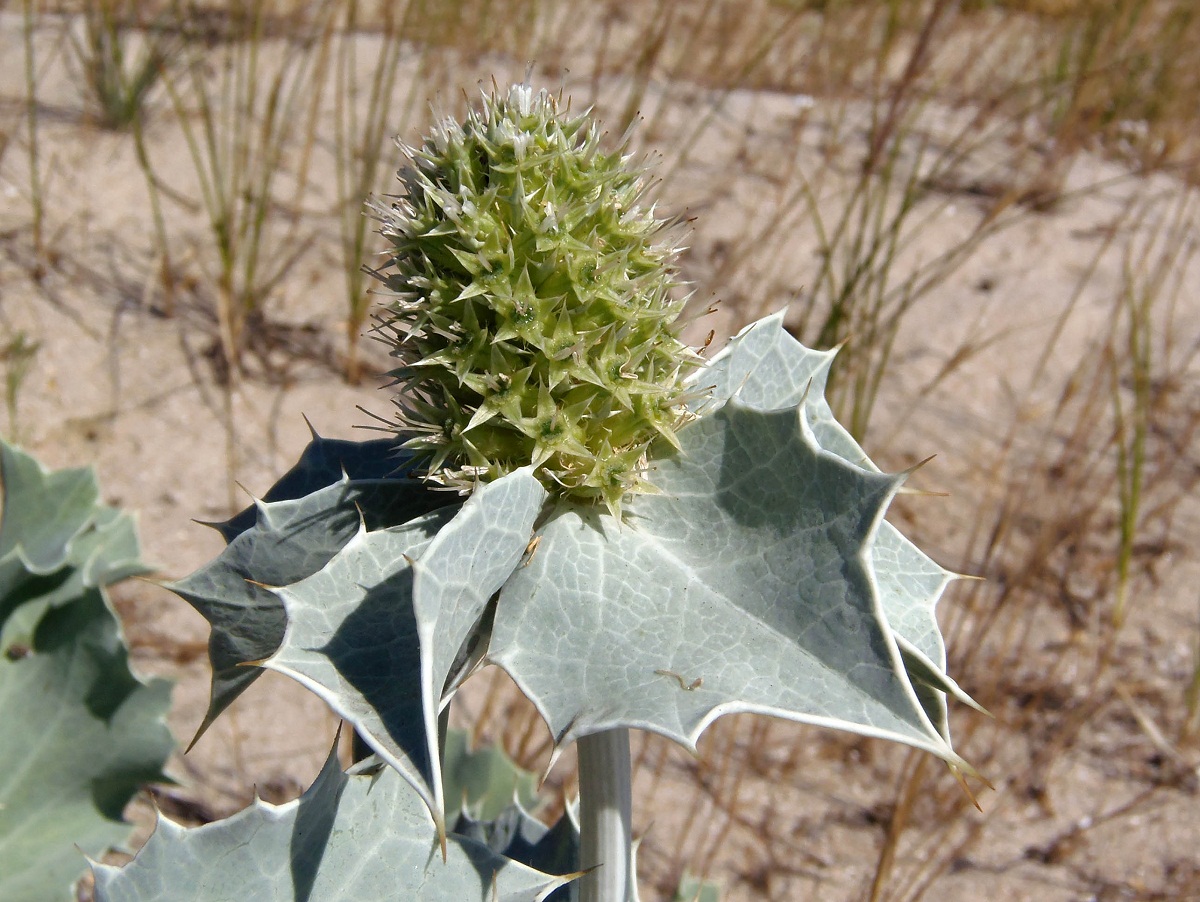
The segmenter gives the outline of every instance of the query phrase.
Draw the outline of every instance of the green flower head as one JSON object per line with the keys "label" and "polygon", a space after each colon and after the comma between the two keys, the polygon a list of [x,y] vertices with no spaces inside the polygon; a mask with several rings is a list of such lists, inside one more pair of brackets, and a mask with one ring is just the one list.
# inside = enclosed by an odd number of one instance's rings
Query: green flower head
{"label": "green flower head", "polygon": [[551,94],[522,84],[489,96],[461,122],[446,120],[417,148],[404,148],[412,164],[401,172],[402,191],[390,207],[374,206],[392,250],[378,273],[391,298],[378,328],[398,359],[396,432],[424,459],[428,480],[463,491],[529,464],[551,493],[605,504],[616,515],[626,494],[653,490],[646,480],[649,449],[657,439],[676,445],[675,431],[687,417],[685,379],[701,359],[679,340],[677,319],[684,303],[673,262],[679,249],[645,200],[645,171],[632,165],[626,147],[603,151],[597,125],[585,115],[571,116]]}

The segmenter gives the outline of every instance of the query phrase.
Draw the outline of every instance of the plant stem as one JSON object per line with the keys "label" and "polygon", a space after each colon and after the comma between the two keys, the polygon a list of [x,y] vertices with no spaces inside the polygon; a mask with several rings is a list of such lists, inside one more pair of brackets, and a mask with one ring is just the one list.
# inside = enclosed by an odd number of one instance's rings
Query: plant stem
{"label": "plant stem", "polygon": [[581,878],[579,902],[629,902],[633,897],[631,890],[635,876],[632,872],[631,794],[631,765],[628,728],[618,728],[585,737],[578,741],[580,803],[581,865],[583,869],[596,868]]}
{"label": "plant stem", "polygon": [[171,262],[169,242],[162,207],[158,180],[152,167],[145,138],[144,111],[140,106],[132,118],[131,124],[137,161],[145,179],[149,196],[151,215],[158,247],[159,282],[162,293],[162,313],[167,316],[173,316],[175,288],[172,275],[173,269]]}
{"label": "plant stem", "polygon": [[31,198],[33,218],[32,227],[34,250],[38,270],[40,270],[44,251],[43,234],[43,209],[42,186],[39,167],[38,117],[37,104],[37,83],[34,40],[36,9],[36,0],[27,0],[24,4],[24,24],[23,33],[25,57],[26,110],[29,136],[28,145]]}

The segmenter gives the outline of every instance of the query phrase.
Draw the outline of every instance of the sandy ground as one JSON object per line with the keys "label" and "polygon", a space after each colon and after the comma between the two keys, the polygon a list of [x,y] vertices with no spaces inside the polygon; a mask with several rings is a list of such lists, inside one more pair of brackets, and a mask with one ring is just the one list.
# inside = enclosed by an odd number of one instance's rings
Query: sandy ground
{"label": "sandy ground", "polygon": [[[219,552],[219,536],[191,521],[219,519],[267,487],[293,460],[308,438],[304,415],[327,436],[357,438],[369,420],[355,405],[386,415],[389,400],[371,381],[353,388],[339,378],[342,305],[334,218],[314,200],[301,225],[314,242],[270,299],[268,351],[226,400],[211,363],[215,334],[204,270],[210,255],[198,212],[170,206],[186,272],[173,316],[165,316],[154,280],[155,254],[144,185],[129,136],[98,131],[84,122],[69,74],[51,67],[40,88],[50,264],[36,274],[30,236],[26,158],[15,144],[0,162],[0,323],[6,339],[21,331],[39,346],[7,431],[51,467],[95,464],[107,501],[137,512],[146,556],[166,576],[180,576]],[[1021,222],[986,242],[946,283],[927,294],[906,318],[866,445],[879,464],[896,470],[938,453],[915,483],[950,497],[904,499],[896,520],[951,569],[977,572],[967,534],[1001,502],[998,474],[988,471],[1014,417],[1052,425],[1052,406],[1082,355],[1094,354],[1109,320],[1121,259],[1110,254],[1081,293],[1054,353],[1039,372],[1036,360],[1129,194],[1161,196],[1146,221],[1164,218],[1183,188],[1164,177],[1135,179],[1117,165],[1084,156],[1071,173],[1071,185],[1106,185]],[[994,749],[985,769],[998,789],[979,795],[984,812],[963,814],[955,837],[974,830],[987,838],[953,861],[928,898],[1034,900],[1169,899],[1200,869],[1194,749],[1163,749],[1138,702],[1085,711],[1087,688],[1064,679],[1053,697],[1034,697],[1028,703],[1095,719],[1094,729],[1049,760],[1032,758],[1030,737],[953,712],[956,729],[969,723],[970,746]],[[680,860],[672,830],[686,828],[695,849],[714,845],[712,874],[727,885],[725,899],[857,899],[866,894],[903,753],[776,723],[758,734],[745,718],[705,739],[700,762],[670,752],[659,781],[642,774],[636,816],[642,829],[654,821],[642,862],[664,881]],[[698,220],[683,265],[701,303],[721,297],[722,311],[694,327],[693,341],[715,328],[718,343],[745,322],[802,295],[814,235],[793,217],[768,260],[751,257],[736,284],[717,284],[725,254],[780,201],[771,178],[791,155],[817,154],[821,133],[796,126],[806,102],[780,94],[746,92],[727,97],[717,122],[664,187],[665,204]],[[244,806],[254,788],[272,801],[292,797],[315,776],[337,722],[313,695],[269,673],[188,753],[171,764],[182,785],[168,791],[180,811],[203,819]],[[1132,694],[1176,707],[1190,674],[1196,634],[1200,503],[1186,497],[1176,516],[1175,542],[1155,560],[1155,581],[1142,580],[1117,652]],[[171,723],[180,740],[188,741],[207,703],[206,623],[167,591],[144,583],[121,586],[115,593],[140,670],[177,679]],[[701,805],[697,823],[680,824],[706,763],[752,735],[759,741],[760,773],[772,773],[772,756],[803,765],[786,783],[751,776],[739,797],[739,821],[718,838],[723,820]],[[900,261],[914,267],[976,226],[982,202],[965,194],[928,201],[928,221]],[[160,97],[149,133],[152,155],[168,180],[187,195],[190,163]],[[899,869],[916,868],[939,832],[939,800],[915,808],[912,829],[898,848]],[[672,96],[647,143],[670,148],[673,135],[712,103],[700,90]],[[1029,614],[1048,655],[1077,636],[1052,598]],[[1193,267],[1172,327],[1184,347],[1200,334]],[[988,702],[1039,659],[965,688]],[[0,58],[19,59],[17,18],[0,16]],[[20,98],[20,74],[10,64],[0,68],[1,95]],[[955,621],[964,592],[956,586],[942,604],[947,622]],[[1155,798],[1126,817],[1120,808],[1153,786]],[[965,346],[978,349],[947,377],[935,379]],[[1035,520],[1052,499],[1041,497],[1021,513]],[[328,177],[329,160],[316,159],[314,182]],[[943,796],[957,792],[948,775],[935,780]],[[367,345],[368,362],[380,371],[387,361]],[[1198,373],[1181,389],[1194,406]],[[822,203],[835,204],[839,185],[829,182]],[[1162,773],[1182,767],[1191,776],[1168,782]],[[143,804],[130,811],[145,828],[149,814]],[[1197,468],[1194,449],[1181,454]]]}

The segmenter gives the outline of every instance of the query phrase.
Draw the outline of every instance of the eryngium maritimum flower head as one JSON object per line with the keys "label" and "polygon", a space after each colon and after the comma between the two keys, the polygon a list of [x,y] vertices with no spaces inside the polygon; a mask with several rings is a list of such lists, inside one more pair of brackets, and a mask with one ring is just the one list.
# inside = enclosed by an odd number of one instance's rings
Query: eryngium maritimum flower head
{"label": "eryngium maritimum flower head", "polygon": [[605,503],[616,514],[625,494],[652,490],[645,480],[648,450],[658,438],[675,444],[675,430],[686,416],[684,379],[700,359],[678,339],[677,318],[683,305],[673,264],[677,249],[644,199],[646,181],[623,148],[603,151],[598,128],[586,115],[570,116],[552,95],[517,84],[504,96],[491,94],[460,123],[447,119],[417,148],[405,148],[412,165],[400,173],[403,189],[390,208],[374,207],[393,250],[378,274],[392,296],[379,328],[401,362],[394,374],[398,387],[396,427],[406,447],[423,454],[429,480],[464,491],[531,463],[550,492]]}

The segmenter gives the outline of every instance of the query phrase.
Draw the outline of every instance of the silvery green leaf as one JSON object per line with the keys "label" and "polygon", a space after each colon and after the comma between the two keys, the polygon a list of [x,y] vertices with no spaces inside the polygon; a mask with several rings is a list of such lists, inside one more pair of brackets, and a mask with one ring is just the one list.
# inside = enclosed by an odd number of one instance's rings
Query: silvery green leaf
{"label": "silvery green leaf", "polygon": [[150,572],[150,568],[141,561],[135,521],[132,516],[112,507],[97,505],[89,527],[78,535],[71,548],[68,563],[79,570],[80,583],[84,587],[107,586],[133,576]]}
{"label": "silvery green leaf", "polygon": [[15,557],[30,574],[41,575],[51,574],[66,563],[73,541],[85,529],[97,512],[98,487],[93,472],[86,468],[47,471],[35,458],[0,440],[0,479],[5,487],[2,519],[0,523],[0,561]]}
{"label": "silvery green leaf", "polygon": [[[481,842],[494,852],[548,874],[566,875],[578,872],[580,859],[580,828],[570,807],[552,827],[548,827],[530,813],[539,804],[536,775],[521,768],[497,745],[485,745],[477,749],[469,749],[469,736],[465,730],[448,730],[443,766],[447,805],[447,822],[452,833]],[[575,884],[560,888],[548,898],[557,902],[567,902],[572,896]]]}
{"label": "silvery green leaf", "polygon": [[804,346],[784,329],[784,311],[764,317],[745,327],[692,378],[698,386],[711,387],[711,392],[696,406],[712,410],[735,396],[745,406],[766,411],[795,408],[803,404],[809,427],[822,448],[866,469],[878,470],[846,429],[838,423],[824,395],[830,368],[837,351],[817,351]]}
{"label": "silvery green leaf", "polygon": [[80,850],[96,855],[127,840],[132,829],[121,820],[124,806],[143,781],[163,780],[162,767],[174,744],[164,721],[170,692],[166,681],[141,682],[130,671],[118,623],[106,603],[103,586],[142,571],[133,518],[98,503],[98,490],[91,470],[46,471],[32,458],[0,441],[0,464],[3,468],[5,507],[0,543],[5,550],[0,560],[0,897],[7,902],[36,902],[72,898],[71,886],[85,866]]}
{"label": "silvery green leaf", "polygon": [[[735,396],[745,405],[762,410],[783,409],[803,404],[807,421],[821,447],[866,470],[880,472],[849,433],[836,421],[823,393],[836,351],[815,351],[802,345],[785,330],[782,310],[747,326],[694,379],[712,390],[705,403],[710,409]],[[886,521],[879,525],[872,548],[872,558],[886,620],[904,651],[904,659],[911,680],[940,690],[921,694],[931,719],[944,724],[946,716],[945,692],[972,706],[978,707],[944,672],[946,664],[945,646],[935,617],[935,607],[947,584],[957,576],[936,564]]]}
{"label": "silvery green leaf", "polygon": [[476,490],[459,510],[443,509],[398,527],[370,532],[363,527],[325,567],[298,583],[274,590],[287,611],[287,629],[280,648],[264,665],[295,678],[326,700],[384,759],[410,781],[442,827],[444,803],[437,739],[437,719],[463,649],[473,645],[490,599],[519,562],[546,494],[527,467]]}
{"label": "silvery green leaf", "polygon": [[694,876],[685,872],[680,881],[673,902],[720,902],[720,889],[718,885]]}
{"label": "silvery green leaf", "polygon": [[485,745],[479,748],[470,748],[470,735],[465,730],[451,729],[446,734],[442,766],[447,823],[452,824],[460,811],[469,811],[474,819],[484,822],[494,820],[515,801],[531,811],[538,803],[536,775],[519,767],[499,745]]}
{"label": "silvery green leaf", "polygon": [[424,803],[391,768],[367,765],[343,774],[332,754],[312,787],[298,800],[277,807],[257,800],[253,806],[226,820],[187,830],[160,816],[156,831],[132,863],[123,868],[95,865],[97,902],[243,902],[343,902],[393,899],[408,902],[540,902],[567,879],[544,874],[500,856],[471,839],[449,836],[443,861],[437,828]]}
{"label": "silvery green leaf", "polygon": [[[477,820],[466,812],[461,812],[454,823],[452,833],[476,840],[496,853],[545,873],[566,876],[577,872],[579,866],[580,846],[579,826],[565,813],[553,827],[548,827],[534,817],[519,803],[512,803],[498,812],[495,817],[487,820]],[[569,896],[569,887],[564,887],[554,898]]]}
{"label": "silvery green leaf", "polygon": [[[322,438],[312,429],[312,438],[295,465],[277,481],[259,500],[265,502],[295,500],[341,481],[345,476],[355,481],[366,480],[401,479],[407,476],[412,460],[412,453],[398,448],[396,439],[382,439],[360,442]],[[258,518],[257,506],[252,504],[227,521],[211,524],[229,542],[240,533],[254,526]]]}
{"label": "silvery green leaf", "polygon": [[560,745],[581,736],[620,726],[650,729],[692,748],[705,726],[722,713],[753,711],[900,741],[960,762],[917,698],[885,614],[869,552],[886,507],[902,480],[854,465],[820,448],[801,408],[767,411],[744,405],[736,396],[719,409],[679,430],[682,452],[657,461],[654,482],[663,494],[635,498],[626,525],[591,509],[561,504],[541,530],[538,554],[506,584],[498,604],[490,659],[503,666],[540,709]]}
{"label": "silvery green leaf", "polygon": [[893,630],[939,670],[946,666],[945,648],[934,613],[935,605],[944,589],[955,576],[939,566],[887,522],[881,524],[872,547],[872,560],[877,577],[879,590],[889,624]]}
{"label": "silvery green leaf", "polygon": [[19,555],[13,554],[0,561],[0,642],[28,642],[47,609],[73,602],[88,589],[106,586],[132,576],[147,573],[150,569],[140,559],[135,523],[132,517],[113,508],[97,504],[79,532],[71,541],[65,558],[59,568],[50,573],[38,574],[27,570]]}
{"label": "silvery green leaf", "polygon": [[17,651],[7,644],[0,661],[0,898],[8,902],[41,902],[72,899],[71,885],[86,866],[80,851],[93,856],[127,841],[133,828],[122,821],[123,806],[144,782],[167,780],[161,769],[174,744],[165,722],[171,687],[163,680],[141,683],[130,671],[118,624],[104,602],[101,588],[91,588],[68,604],[45,606],[29,647]]}
{"label": "silvery green leaf", "polygon": [[888,523],[883,522],[872,545],[872,559],[885,618],[895,634],[907,674],[931,720],[949,742],[947,694],[978,710],[984,710],[946,674],[946,650],[935,616],[935,606],[945,587],[956,576],[939,566]]}
{"label": "silvery green leaf", "polygon": [[268,587],[290,585],[320,570],[364,525],[376,529],[405,522],[455,500],[443,493],[434,493],[418,482],[406,479],[353,481],[341,476],[337,482],[298,499],[257,503],[255,525],[237,532],[220,556],[185,578],[167,586],[200,612],[212,626],[208,650],[213,673],[209,707],[196,738],[259,676],[259,669],[242,665],[264,660],[279,648],[287,621],[281,601]]}

